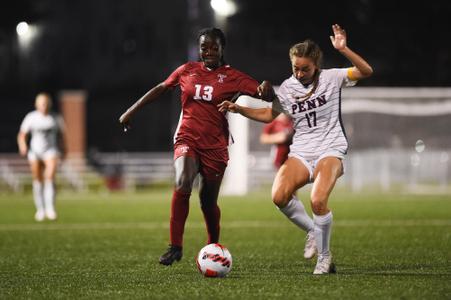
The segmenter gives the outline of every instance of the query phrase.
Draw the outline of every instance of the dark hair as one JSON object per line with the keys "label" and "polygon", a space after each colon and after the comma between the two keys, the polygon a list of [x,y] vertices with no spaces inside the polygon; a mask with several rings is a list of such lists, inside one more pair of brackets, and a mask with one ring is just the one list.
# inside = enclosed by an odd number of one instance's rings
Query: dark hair
{"label": "dark hair", "polygon": [[305,57],[310,59],[313,61],[317,68],[314,75],[314,84],[312,90],[303,97],[304,100],[308,99],[316,90],[318,86],[319,82],[319,75],[322,62],[322,58],[323,56],[322,52],[320,48],[314,41],[308,39],[291,47],[289,51],[289,55],[290,59],[295,56],[298,57]]}
{"label": "dark hair", "polygon": [[215,39],[218,38],[223,49],[226,45],[226,39],[224,34],[222,30],[217,28],[212,27],[210,28],[205,28],[200,30],[198,34],[197,40],[199,41],[200,37],[204,35],[206,35]]}

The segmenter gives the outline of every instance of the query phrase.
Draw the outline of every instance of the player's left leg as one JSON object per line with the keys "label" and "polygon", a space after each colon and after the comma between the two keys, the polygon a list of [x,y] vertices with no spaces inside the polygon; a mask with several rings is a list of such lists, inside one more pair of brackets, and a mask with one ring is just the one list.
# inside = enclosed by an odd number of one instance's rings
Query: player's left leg
{"label": "player's left leg", "polygon": [[315,169],[313,187],[311,193],[311,202],[313,214],[315,239],[317,244],[318,254],[318,261],[313,274],[320,274],[335,273],[335,268],[329,248],[333,216],[332,213],[328,207],[328,202],[329,196],[337,180],[343,174],[343,168],[341,159],[334,157],[325,157],[319,161]]}
{"label": "player's left leg", "polygon": [[44,191],[45,213],[47,219],[52,220],[56,220],[57,216],[55,208],[55,177],[58,164],[58,157],[52,157],[44,160],[45,169],[44,172]]}
{"label": "player's left leg", "polygon": [[217,203],[222,177],[222,175],[220,178],[210,179],[202,177],[200,185],[199,195],[200,199],[200,203],[204,218],[206,226],[208,237],[207,244],[219,242],[220,228],[220,218],[221,214],[220,209]]}
{"label": "player's left leg", "polygon": [[200,203],[206,226],[208,237],[207,244],[219,242],[220,232],[220,220],[221,214],[220,209],[217,203],[221,183],[227,165],[228,157],[228,149],[223,149],[221,150],[214,150],[204,151],[200,158],[201,162],[200,173],[202,175],[200,183],[200,188],[199,193]]}

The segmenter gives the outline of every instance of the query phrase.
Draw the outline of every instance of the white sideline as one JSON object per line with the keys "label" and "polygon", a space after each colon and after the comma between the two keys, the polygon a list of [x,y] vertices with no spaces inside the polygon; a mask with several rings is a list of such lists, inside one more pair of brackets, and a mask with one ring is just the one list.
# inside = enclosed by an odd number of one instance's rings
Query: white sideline
{"label": "white sideline", "polygon": [[[168,222],[132,222],[128,223],[71,223],[63,224],[51,223],[29,224],[0,224],[0,231],[41,231],[74,230],[111,230],[134,229],[144,229],[148,230],[155,229],[169,229]],[[451,220],[447,219],[434,219],[422,220],[408,219],[406,220],[339,220],[334,222],[334,226],[343,227],[362,227],[366,226],[375,227],[389,227],[396,226],[400,227],[431,226],[451,226]],[[231,222],[222,222],[222,228],[273,228],[290,227],[291,223],[280,221],[282,222],[275,221],[271,222],[263,221],[233,221]],[[186,228],[204,228],[205,224],[202,222],[188,222]]]}

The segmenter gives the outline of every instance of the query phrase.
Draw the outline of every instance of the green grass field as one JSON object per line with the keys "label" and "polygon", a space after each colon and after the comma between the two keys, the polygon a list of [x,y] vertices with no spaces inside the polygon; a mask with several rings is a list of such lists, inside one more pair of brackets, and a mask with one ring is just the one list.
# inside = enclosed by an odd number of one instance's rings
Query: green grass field
{"label": "green grass field", "polygon": [[34,210],[31,195],[0,195],[0,299],[143,299],[369,299],[451,299],[451,196],[433,196],[374,194],[350,194],[339,192],[333,195],[330,205],[334,213],[332,248],[338,272],[334,275],[313,276],[314,261],[304,261],[302,255],[305,235],[296,229],[271,203],[268,190],[244,197],[221,197],[222,221],[221,242],[230,249],[233,256],[233,268],[228,277],[220,279],[203,278],[197,271],[194,257],[207,240],[196,192],[192,194],[190,214],[185,232],[184,259],[169,268],[158,264],[158,258],[166,249],[168,242],[169,189],[135,194],[82,194],[60,193],[58,201],[59,221],[36,223],[33,219]]}

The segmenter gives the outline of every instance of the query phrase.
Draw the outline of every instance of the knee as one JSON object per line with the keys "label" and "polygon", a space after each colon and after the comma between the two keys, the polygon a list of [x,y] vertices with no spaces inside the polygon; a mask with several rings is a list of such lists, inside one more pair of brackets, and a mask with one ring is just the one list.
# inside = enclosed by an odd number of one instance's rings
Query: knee
{"label": "knee", "polygon": [[279,190],[277,190],[272,192],[272,200],[275,205],[280,208],[286,207],[286,206],[291,199],[292,197],[291,193],[289,193],[285,191]]}
{"label": "knee", "polygon": [[328,212],[327,201],[327,197],[326,197],[322,195],[312,195],[311,199],[311,203],[312,211],[315,215],[323,215],[327,213]]}
{"label": "knee", "polygon": [[178,191],[185,193],[191,193],[193,181],[189,176],[183,175],[176,178],[175,185],[175,189]]}
{"label": "knee", "polygon": [[204,211],[209,211],[216,208],[216,207],[220,208],[217,206],[217,202],[211,201],[201,201],[200,204],[201,210]]}
{"label": "knee", "polygon": [[210,210],[216,207],[217,207],[217,196],[213,195],[211,195],[207,196],[203,194],[201,195],[200,196],[200,206],[202,210]]}

